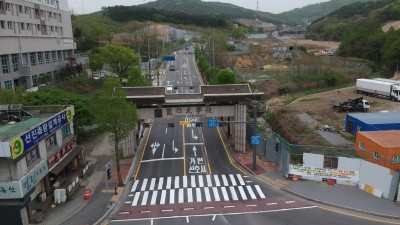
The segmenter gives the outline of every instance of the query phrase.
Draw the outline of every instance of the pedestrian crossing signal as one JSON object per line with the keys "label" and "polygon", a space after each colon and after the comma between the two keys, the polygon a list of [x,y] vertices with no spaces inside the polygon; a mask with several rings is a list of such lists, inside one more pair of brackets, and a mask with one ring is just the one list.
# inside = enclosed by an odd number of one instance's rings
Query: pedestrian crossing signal
{"label": "pedestrian crossing signal", "polygon": [[195,125],[197,127],[202,127],[202,123],[200,122],[196,122]]}
{"label": "pedestrian crossing signal", "polygon": [[173,126],[174,128],[174,123],[168,123],[168,127],[172,128]]}
{"label": "pedestrian crossing signal", "polygon": [[111,172],[111,168],[107,168],[106,174],[107,176],[107,180],[109,180],[112,176]]}

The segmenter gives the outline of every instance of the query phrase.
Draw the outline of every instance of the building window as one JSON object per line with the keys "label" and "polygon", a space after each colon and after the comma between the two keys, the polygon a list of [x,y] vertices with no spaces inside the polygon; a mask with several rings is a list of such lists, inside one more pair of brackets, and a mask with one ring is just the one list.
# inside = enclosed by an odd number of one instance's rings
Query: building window
{"label": "building window", "polygon": [[32,150],[28,152],[25,158],[26,158],[27,165],[28,167],[34,163],[39,157],[39,153],[38,148],[37,146],[32,149]]}
{"label": "building window", "polygon": [[52,135],[49,137],[45,139],[46,146],[46,150],[50,150],[52,147],[56,145],[56,137],[54,133],[53,135]]}
{"label": "building window", "polygon": [[54,32],[54,26],[50,26],[50,31],[53,32]]}
{"label": "building window", "polygon": [[21,30],[25,30],[25,23],[20,23],[21,29]]}
{"label": "building window", "polygon": [[29,23],[27,23],[27,30],[31,31],[31,24]]}
{"label": "building window", "polygon": [[4,10],[4,5],[2,1],[0,1],[0,10]]}
{"label": "building window", "polygon": [[12,21],[7,21],[7,25],[8,29],[13,29],[13,25]]}
{"label": "building window", "polygon": [[69,123],[63,127],[62,128],[62,136],[63,140],[69,136],[70,135],[71,135],[70,125]]}
{"label": "building window", "polygon": [[36,64],[36,53],[30,53],[30,62],[31,66],[35,66]]}
{"label": "building window", "polygon": [[39,86],[38,85],[38,76],[37,75],[33,75],[32,78],[32,83],[33,87]]}
{"label": "building window", "polygon": [[393,163],[400,163],[400,155],[393,155]]}
{"label": "building window", "polygon": [[43,58],[43,52],[39,52],[37,53],[38,57],[38,62],[39,64],[43,64],[44,63]]}
{"label": "building window", "polygon": [[46,25],[42,25],[42,33],[46,33],[47,32]]}
{"label": "building window", "polygon": [[11,4],[10,3],[6,3],[6,9],[7,11],[11,11]]}
{"label": "building window", "polygon": [[45,57],[46,63],[50,63],[50,52],[46,51],[48,52],[45,52]]}
{"label": "building window", "polygon": [[9,73],[9,66],[8,59],[8,55],[1,55],[0,58],[2,69],[3,74]]}
{"label": "building window", "polygon": [[57,51],[58,59],[58,61],[62,61],[63,57],[62,56],[62,52],[61,51]]}
{"label": "building window", "polygon": [[39,14],[39,9],[35,9],[35,16],[39,17],[40,13]]}
{"label": "building window", "polygon": [[13,54],[12,56],[11,54],[11,59],[13,72],[15,72],[19,71],[19,65],[18,54]]}
{"label": "building window", "polygon": [[52,62],[56,62],[56,53],[57,52],[53,51],[51,53]]}
{"label": "building window", "polygon": [[5,29],[5,21],[1,20],[0,23],[0,25],[1,29]]}
{"label": "building window", "polygon": [[379,159],[380,155],[378,151],[374,151],[374,157],[375,159]]}
{"label": "building window", "polygon": [[60,35],[63,36],[63,29],[64,28],[60,27]]}
{"label": "building window", "polygon": [[23,14],[21,13],[23,13],[23,6],[22,5],[18,5],[18,9],[19,13]]}
{"label": "building window", "polygon": [[25,14],[30,14],[30,8],[26,6],[24,8]]}
{"label": "building window", "polygon": [[4,84],[6,90],[12,91],[13,89],[13,84],[12,80],[7,80],[9,81],[5,81]]}
{"label": "building window", "polygon": [[362,150],[364,150],[364,143],[363,142],[359,142],[359,148]]}

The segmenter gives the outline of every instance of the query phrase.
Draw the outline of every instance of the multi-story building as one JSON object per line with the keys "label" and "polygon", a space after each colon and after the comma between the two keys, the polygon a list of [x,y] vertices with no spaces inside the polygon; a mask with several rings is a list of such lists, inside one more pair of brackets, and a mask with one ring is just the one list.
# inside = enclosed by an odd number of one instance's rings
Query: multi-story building
{"label": "multi-story building", "polygon": [[0,105],[0,218],[1,224],[18,225],[24,225],[41,221],[45,215],[45,211],[52,204],[63,203],[79,189],[82,178],[86,175],[90,164],[84,160],[83,146],[77,146],[73,128],[74,106],[57,106],[25,107],[19,105]]}
{"label": "multi-story building", "polygon": [[[0,87],[9,90],[13,90],[17,87],[22,87],[28,89],[37,87],[41,78],[52,79],[59,69],[66,65],[68,57],[74,57],[74,49],[76,49],[76,44],[74,44],[71,20],[71,14],[68,10],[68,0],[0,0]],[[86,57],[82,63],[87,64],[87,58]]]}

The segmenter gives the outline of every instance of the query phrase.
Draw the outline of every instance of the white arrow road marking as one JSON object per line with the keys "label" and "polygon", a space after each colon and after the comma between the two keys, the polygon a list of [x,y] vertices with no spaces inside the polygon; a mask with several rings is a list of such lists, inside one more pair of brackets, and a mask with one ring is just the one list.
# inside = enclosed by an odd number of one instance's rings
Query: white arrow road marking
{"label": "white arrow road marking", "polygon": [[197,150],[197,149],[194,145],[193,148],[194,156],[197,157],[197,152],[196,154]]}
{"label": "white arrow road marking", "polygon": [[162,159],[164,159],[165,145],[164,143],[163,148],[162,155]]}
{"label": "white arrow road marking", "polygon": [[172,145],[172,149],[176,154],[178,152],[178,148],[176,148],[174,144],[174,140],[173,139]]}
{"label": "white arrow road marking", "polygon": [[151,146],[153,155],[154,155],[157,149],[160,145],[159,143],[155,142],[150,145]]}

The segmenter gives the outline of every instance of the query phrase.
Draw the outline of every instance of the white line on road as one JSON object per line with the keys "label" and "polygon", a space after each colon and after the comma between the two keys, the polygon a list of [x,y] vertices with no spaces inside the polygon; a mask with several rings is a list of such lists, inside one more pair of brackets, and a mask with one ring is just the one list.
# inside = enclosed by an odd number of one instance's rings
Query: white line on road
{"label": "white line on road", "polygon": [[183,145],[204,145],[204,143],[186,143]]}
{"label": "white line on road", "polygon": [[132,205],[133,206],[137,206],[137,205],[139,198],[141,192],[137,192],[137,194],[136,192],[133,200]]}
{"label": "white line on road", "polygon": [[131,212],[120,212],[117,214],[121,215],[128,214]]}
{"label": "white line on road", "polygon": [[199,183],[199,187],[204,187],[203,176],[202,175],[198,175]]}
{"label": "white line on road", "polygon": [[237,186],[237,183],[235,179],[233,174],[230,174],[229,176],[231,180],[231,182],[233,186]]}
{"label": "white line on road", "polygon": [[214,209],[216,207],[211,207],[213,206],[209,207],[203,207],[203,209]]}
{"label": "white line on road", "polygon": [[178,157],[174,158],[163,158],[155,159],[143,160],[140,162],[144,163],[149,162],[161,161],[176,160],[182,160],[185,158],[181,157]]}
{"label": "white line on road", "polygon": [[247,200],[247,197],[243,188],[243,186],[238,186],[239,191],[242,198],[242,200]]}
{"label": "white line on road", "polygon": [[167,177],[167,180],[166,189],[171,189],[171,180],[172,178],[171,177]]}
{"label": "white line on road", "polygon": [[295,203],[295,201],[287,201],[284,203],[288,204]]}
{"label": "white line on road", "polygon": [[191,175],[191,187],[196,187],[196,184],[195,175]]}
{"label": "white line on road", "polygon": [[259,205],[245,205],[248,207],[257,207]]}
{"label": "white line on road", "polygon": [[188,203],[192,203],[193,201],[192,188],[188,188],[187,191],[188,199]]}
{"label": "white line on road", "polygon": [[205,194],[206,202],[210,202],[211,200],[210,192],[208,187],[206,187],[204,188]]}
{"label": "white line on road", "polygon": [[222,175],[223,184],[225,184],[222,186],[229,186],[226,176],[227,175]]}
{"label": "white line on road", "polygon": [[141,204],[142,206],[145,205],[146,205],[149,193],[149,191],[145,191],[143,196]]}
{"label": "white line on road", "polygon": [[165,204],[166,198],[166,190],[162,190],[161,195],[160,201],[160,205],[161,205]]}
{"label": "white line on road", "polygon": [[165,129],[165,134],[167,134],[168,128]]}
{"label": "white line on road", "polygon": [[158,191],[154,191],[152,196],[150,205],[155,205],[156,203],[156,202]]}
{"label": "white line on road", "polygon": [[266,198],[264,194],[259,185],[255,185],[255,187],[258,193],[261,198]]}
{"label": "white line on road", "polygon": [[234,208],[236,206],[225,206],[222,208]]}
{"label": "white line on road", "polygon": [[226,187],[222,187],[221,190],[223,195],[224,201],[229,201],[229,198],[227,192]]}
{"label": "white line on road", "polygon": [[237,175],[240,185],[244,186],[245,184],[245,183],[241,175],[242,174],[237,174]]}
{"label": "white line on road", "polygon": [[201,191],[201,189],[200,188],[196,188],[196,198],[197,202],[202,202]]}
{"label": "white line on road", "polygon": [[156,189],[161,190],[163,185],[164,177],[160,177],[159,179],[158,188]]}
{"label": "white line on road", "polygon": [[163,146],[162,157],[162,159],[164,159],[165,147],[165,143]]}
{"label": "white line on road", "polygon": [[267,203],[267,205],[276,205],[278,203]]}
{"label": "white line on road", "polygon": [[212,187],[211,175],[206,175],[207,185],[208,187]]}
{"label": "white line on road", "polygon": [[174,188],[177,188],[175,189],[179,188],[179,176],[175,176],[175,181]]}
{"label": "white line on road", "polygon": [[154,190],[156,178],[152,178],[151,181],[149,190]]}
{"label": "white line on road", "polygon": [[212,187],[213,193],[214,193],[214,197],[215,201],[220,201],[220,199],[217,187]]}
{"label": "white line on road", "polygon": [[214,215],[212,219],[212,221],[215,221],[216,215]]}
{"label": "white line on road", "polygon": [[189,222],[189,217],[186,217],[186,220],[188,224]]}
{"label": "white line on road", "polygon": [[246,187],[249,193],[251,198],[253,199],[257,199],[257,198],[251,187],[252,186],[247,185]]}
{"label": "white line on road", "polygon": [[230,188],[231,195],[233,200],[236,201],[238,200],[238,197],[235,190],[233,186],[228,187]]}
{"label": "white line on road", "polygon": [[187,176],[183,176],[183,188],[187,188],[188,186],[187,180]]}
{"label": "white line on road", "polygon": [[145,191],[147,184],[148,180],[146,177],[143,181],[142,188],[141,186],[141,191]]}
{"label": "white line on road", "polygon": [[152,212],[150,211],[140,211],[141,214],[148,213]]}
{"label": "white line on road", "polygon": [[175,210],[171,209],[165,209],[161,210],[161,212],[173,212]]}
{"label": "white line on road", "polygon": [[174,204],[175,202],[175,189],[171,189],[170,192],[170,199],[169,204]]}
{"label": "white line on road", "polygon": [[183,208],[184,211],[193,210],[195,209],[193,208]]}
{"label": "white line on road", "polygon": [[221,186],[218,175],[214,175],[214,179],[217,187],[220,187]]}
{"label": "white line on road", "polygon": [[131,192],[135,192],[139,182],[139,180],[135,180],[135,181],[132,187]]}
{"label": "white line on road", "polygon": [[178,199],[178,203],[184,203],[184,189],[179,189],[179,194],[178,192],[179,198]]}

